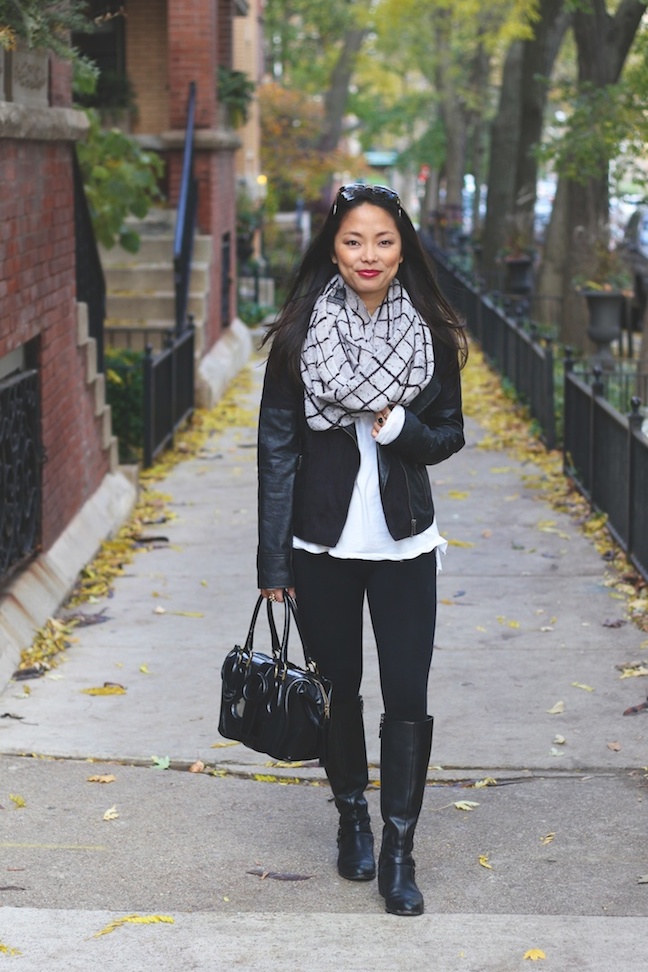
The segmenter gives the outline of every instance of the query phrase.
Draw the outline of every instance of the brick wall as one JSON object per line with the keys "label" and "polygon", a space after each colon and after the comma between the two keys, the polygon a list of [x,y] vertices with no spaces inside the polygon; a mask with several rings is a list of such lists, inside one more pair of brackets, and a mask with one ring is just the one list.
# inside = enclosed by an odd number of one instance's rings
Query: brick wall
{"label": "brick wall", "polygon": [[216,45],[218,22],[216,0],[168,0],[169,69],[170,85],[170,127],[174,129],[183,128],[186,120],[186,103],[189,84],[194,79],[197,83],[196,125],[201,128],[214,128],[217,123],[216,79],[217,75]]}
{"label": "brick wall", "polygon": [[138,0],[128,5],[128,17],[126,27],[126,51],[127,73],[134,85],[138,111],[133,127],[134,133],[159,133],[169,128],[169,81],[167,65],[167,3],[163,0]]}
{"label": "brick wall", "polygon": [[[233,65],[233,38],[231,30],[219,30],[218,36],[217,59],[217,64],[231,68]],[[218,0],[218,16],[219,24],[226,24],[231,23],[234,17],[233,0]]]}
{"label": "brick wall", "polygon": [[90,390],[85,385],[85,356],[76,343],[75,275],[71,146],[66,143],[25,141],[4,138],[0,140],[0,185],[11,186],[11,193],[0,193],[0,357],[35,338],[39,339],[39,361],[42,410],[42,441],[48,458],[43,468],[43,548],[48,550],[108,472],[108,457],[101,447],[101,432]]}

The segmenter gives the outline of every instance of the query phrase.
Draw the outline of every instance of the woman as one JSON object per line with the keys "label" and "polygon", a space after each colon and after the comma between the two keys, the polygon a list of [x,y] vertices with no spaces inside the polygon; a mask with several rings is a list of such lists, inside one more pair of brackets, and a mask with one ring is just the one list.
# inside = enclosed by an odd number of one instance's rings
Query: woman
{"label": "woman", "polygon": [[427,715],[427,687],[435,629],[437,552],[445,543],[437,531],[427,466],[444,460],[464,446],[459,370],[466,355],[465,339],[456,315],[440,293],[413,226],[395,191],[383,186],[357,185],[342,187],[321,230],[305,254],[286,303],[268,336],[272,341],[262,398],[259,431],[259,586],[264,597],[282,602],[284,588],[296,596],[305,639],[323,675],[332,682],[332,706],[325,767],[339,813],[338,868],[341,877],[357,881],[373,879],[376,871],[365,790],[368,776],[361,698],[363,601],[366,593],[378,652],[384,711],[381,727],[381,809],[384,825],[378,868],[379,890],[390,914],[419,916],[425,907],[414,878],[413,837],[422,803],[431,748],[433,719]]}

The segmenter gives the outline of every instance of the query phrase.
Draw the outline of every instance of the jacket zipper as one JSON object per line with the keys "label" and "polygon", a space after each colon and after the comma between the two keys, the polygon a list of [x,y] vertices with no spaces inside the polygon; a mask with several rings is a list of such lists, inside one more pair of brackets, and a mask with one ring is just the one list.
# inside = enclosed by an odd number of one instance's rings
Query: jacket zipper
{"label": "jacket zipper", "polygon": [[403,462],[399,459],[404,474],[407,490],[409,513],[410,511],[410,537],[414,537],[416,534],[417,519],[414,517],[413,512],[411,494],[409,479]]}

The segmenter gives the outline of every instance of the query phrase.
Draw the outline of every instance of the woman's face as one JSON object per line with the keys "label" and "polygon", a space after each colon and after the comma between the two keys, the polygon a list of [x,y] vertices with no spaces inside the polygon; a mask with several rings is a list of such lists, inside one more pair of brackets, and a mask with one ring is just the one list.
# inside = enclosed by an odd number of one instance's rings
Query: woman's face
{"label": "woman's face", "polygon": [[403,258],[401,236],[395,221],[390,214],[381,207],[370,203],[364,203],[351,209],[342,219],[334,241],[333,261],[337,266],[343,279],[362,299],[371,315],[383,300]]}

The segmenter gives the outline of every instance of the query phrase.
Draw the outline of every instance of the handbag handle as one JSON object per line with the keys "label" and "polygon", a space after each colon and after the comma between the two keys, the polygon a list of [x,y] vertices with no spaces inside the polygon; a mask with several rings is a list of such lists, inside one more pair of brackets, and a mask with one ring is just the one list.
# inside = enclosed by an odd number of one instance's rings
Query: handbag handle
{"label": "handbag handle", "polygon": [[[284,623],[281,641],[278,635],[273,610],[273,603],[267,598],[267,610],[273,656],[278,667],[286,668],[288,663],[288,646],[291,614],[294,619],[301,643],[306,666],[314,675],[319,675],[319,670],[316,662],[309,653],[299,620],[297,605],[288,591],[284,590]],[[253,643],[254,633],[260,609],[264,598],[259,594],[252,616],[243,650],[250,660],[253,650]]]}

